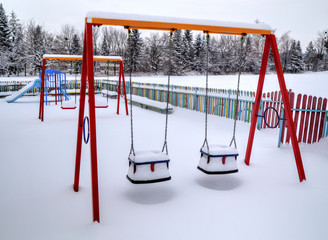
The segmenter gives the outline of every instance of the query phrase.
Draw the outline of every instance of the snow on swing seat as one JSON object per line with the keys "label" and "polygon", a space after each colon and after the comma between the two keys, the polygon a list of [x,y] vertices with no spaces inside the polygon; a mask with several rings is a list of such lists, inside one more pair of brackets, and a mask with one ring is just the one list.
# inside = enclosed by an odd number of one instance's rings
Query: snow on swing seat
{"label": "snow on swing seat", "polygon": [[209,145],[209,152],[206,146],[202,147],[200,151],[201,153],[201,157],[199,162],[198,169],[207,174],[226,174],[231,173],[238,172],[237,163],[238,150],[236,148],[217,144]]}
{"label": "snow on swing seat", "polygon": [[152,183],[166,181],[171,179],[169,168],[169,164],[170,160],[168,154],[164,153],[165,152],[154,150],[149,151],[135,151],[135,155],[131,154],[129,156],[129,167],[127,177],[130,182],[137,184]]}

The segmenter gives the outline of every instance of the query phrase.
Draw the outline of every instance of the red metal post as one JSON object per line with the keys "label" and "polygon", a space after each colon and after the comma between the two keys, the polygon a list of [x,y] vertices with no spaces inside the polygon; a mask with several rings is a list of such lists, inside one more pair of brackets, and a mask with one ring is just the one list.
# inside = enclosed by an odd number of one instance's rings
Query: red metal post
{"label": "red metal post", "polygon": [[39,111],[39,118],[42,122],[44,119],[44,91],[45,85],[44,87],[45,83],[45,59],[43,59],[41,80],[40,100]]}
{"label": "red metal post", "polygon": [[57,74],[54,75],[55,85],[55,105],[57,105]]}
{"label": "red metal post", "polygon": [[81,81],[80,88],[79,112],[78,124],[77,141],[76,154],[75,173],[73,189],[77,192],[79,189],[79,182],[80,170],[81,156],[82,140],[83,122],[85,107],[86,85],[87,74],[86,45],[86,36],[84,36],[83,58],[82,63]]}
{"label": "red metal post", "polygon": [[119,110],[121,95],[121,82],[122,76],[121,72],[122,72],[121,66],[122,62],[120,62],[119,71],[119,78],[118,89],[117,93],[118,91],[117,104],[117,114],[119,114]]}
{"label": "red metal post", "polygon": [[86,37],[87,59],[87,63],[88,85],[89,108],[90,128],[90,137],[91,159],[91,168],[92,188],[93,210],[93,221],[100,222],[99,211],[99,195],[98,184],[97,161],[97,154],[96,133],[96,129],[95,106],[94,82],[93,53],[92,24],[86,23]]}
{"label": "red metal post", "polygon": [[300,182],[301,182],[306,179],[302,161],[299,147],[297,139],[296,134],[295,126],[293,122],[291,108],[289,100],[286,86],[280,59],[276,40],[275,35],[270,35],[269,37],[270,39],[275,65],[279,83],[280,89],[282,94],[282,98],[285,110],[285,116],[287,119],[288,127],[289,125],[288,130],[290,133],[291,140],[295,158],[296,163],[298,171],[299,177]]}
{"label": "red metal post", "polygon": [[256,95],[255,96],[255,103],[253,107],[252,112],[251,125],[249,134],[248,141],[245,158],[245,162],[248,166],[249,165],[251,152],[253,143],[254,137],[257,121],[257,116],[259,109],[261,100],[262,92],[264,81],[267,65],[270,49],[270,43],[269,36],[266,37],[262,61],[259,78]]}
{"label": "red metal post", "polygon": [[122,77],[123,83],[123,92],[124,96],[123,96],[125,100],[126,115],[130,114],[128,112],[127,98],[126,93],[126,86],[124,73],[123,60],[120,64]]}

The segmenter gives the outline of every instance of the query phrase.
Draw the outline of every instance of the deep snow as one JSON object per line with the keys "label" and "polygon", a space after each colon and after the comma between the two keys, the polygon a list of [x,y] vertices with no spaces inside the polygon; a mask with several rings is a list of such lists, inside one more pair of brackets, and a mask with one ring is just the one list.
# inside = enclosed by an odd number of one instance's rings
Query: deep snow
{"label": "deep snow", "polygon": [[[96,109],[97,119],[98,170],[99,175],[100,207],[101,224],[92,223],[91,191],[90,180],[90,156],[89,145],[83,144],[80,186],[78,194],[72,190],[74,171],[78,109],[63,111],[58,105],[45,106],[45,122],[41,123],[38,119],[38,97],[23,97],[15,103],[9,104],[0,99],[0,187],[1,191],[0,206],[0,239],[184,239],[311,239],[322,240],[327,239],[328,201],[328,139],[323,139],[318,143],[310,145],[300,144],[307,181],[299,183],[292,148],[289,144],[277,149],[278,129],[256,131],[250,167],[243,163],[250,124],[237,122],[238,167],[240,172],[231,175],[213,176],[206,175],[196,169],[200,158],[199,151],[204,139],[204,114],[178,108],[169,116],[168,147],[171,161],[170,165],[171,181],[149,185],[133,185],[126,179],[130,141],[129,117],[124,114],[124,105],[121,103],[121,115],[116,115],[116,100],[109,99],[109,109]],[[165,115],[155,111],[143,109],[135,106],[134,110],[135,150],[161,149],[164,141],[164,131]],[[228,144],[232,136],[233,120],[209,115],[209,144]],[[312,91],[308,87],[303,85],[302,91]],[[103,102],[105,98],[99,95],[96,99]]]}

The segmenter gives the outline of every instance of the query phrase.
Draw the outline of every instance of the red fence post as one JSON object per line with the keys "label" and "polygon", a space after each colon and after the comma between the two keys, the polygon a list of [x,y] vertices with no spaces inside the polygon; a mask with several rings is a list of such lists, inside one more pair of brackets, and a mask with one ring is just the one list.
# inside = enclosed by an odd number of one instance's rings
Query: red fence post
{"label": "red fence post", "polygon": [[[300,122],[299,133],[298,138],[298,142],[302,142],[303,133],[304,127],[305,116],[306,112],[304,111],[302,111],[301,114]],[[302,105],[302,109],[306,109],[307,97],[306,93],[304,96],[303,94]]]}
{"label": "red fence post", "polygon": [[[323,136],[323,132],[325,120],[326,113],[325,112],[321,112],[320,121],[320,127],[319,131],[318,142]],[[326,110],[327,104],[327,99],[326,97],[323,101],[322,110]]]}
{"label": "red fence post", "polygon": [[[315,123],[314,127],[313,140],[312,142],[317,142],[318,138],[319,126],[320,116],[320,112],[316,112]],[[322,100],[321,96],[318,100],[318,103],[316,108],[317,110],[321,110],[322,104]]]}

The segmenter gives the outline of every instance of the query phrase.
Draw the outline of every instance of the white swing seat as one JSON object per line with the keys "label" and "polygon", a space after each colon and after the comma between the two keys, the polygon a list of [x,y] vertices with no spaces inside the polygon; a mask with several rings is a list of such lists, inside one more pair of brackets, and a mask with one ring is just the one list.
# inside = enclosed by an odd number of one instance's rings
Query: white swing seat
{"label": "white swing seat", "polygon": [[209,149],[205,146],[200,149],[201,155],[198,167],[197,168],[203,172],[207,174],[226,174],[238,172],[237,163],[238,150],[236,148],[217,144],[209,145]]}
{"label": "white swing seat", "polygon": [[130,182],[136,184],[140,184],[153,183],[165,181],[170,180],[171,178],[169,170],[169,164],[170,160],[168,154],[164,153],[165,152],[154,150],[149,151],[135,151],[135,155],[131,154],[129,156],[129,167],[127,177]]}

